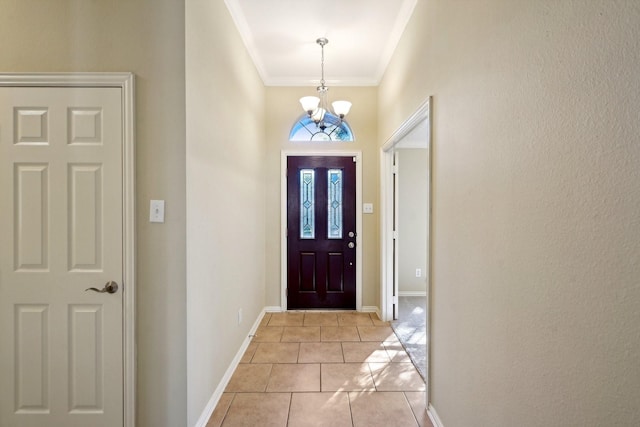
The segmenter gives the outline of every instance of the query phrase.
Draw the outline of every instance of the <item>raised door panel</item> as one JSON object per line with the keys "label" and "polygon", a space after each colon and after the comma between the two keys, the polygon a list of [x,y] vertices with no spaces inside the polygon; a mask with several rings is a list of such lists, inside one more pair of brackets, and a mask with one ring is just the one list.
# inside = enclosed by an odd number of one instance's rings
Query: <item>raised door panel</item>
{"label": "raised door panel", "polygon": [[44,271],[48,269],[49,258],[48,254],[49,248],[48,242],[49,234],[49,175],[48,164],[33,164],[16,163],[14,167],[14,175],[15,189],[13,193],[14,213],[13,211],[14,265],[15,270],[23,272],[30,271]]}
{"label": "raised door panel", "polygon": [[69,164],[68,169],[68,260],[70,271],[102,271],[103,230],[102,209],[103,198],[102,191],[103,184],[101,164]]}
{"label": "raised door panel", "polygon": [[72,304],[69,308],[68,322],[69,344],[68,352],[69,356],[69,408],[71,414],[88,413],[104,413],[104,374],[103,354],[104,326],[102,305]]}
{"label": "raised door panel", "polygon": [[50,413],[49,400],[50,391],[49,384],[50,349],[49,330],[50,326],[49,317],[49,306],[40,304],[15,304],[14,309],[14,335],[15,339],[14,356],[14,374],[15,412],[19,414],[46,414]]}

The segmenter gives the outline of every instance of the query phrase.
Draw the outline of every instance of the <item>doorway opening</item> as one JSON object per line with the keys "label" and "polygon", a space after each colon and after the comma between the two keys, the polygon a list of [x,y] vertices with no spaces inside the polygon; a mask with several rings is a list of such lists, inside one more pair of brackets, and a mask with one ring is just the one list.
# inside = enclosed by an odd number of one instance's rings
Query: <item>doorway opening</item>
{"label": "doorway opening", "polygon": [[429,353],[429,293],[431,274],[431,150],[430,100],[429,98],[403,124],[383,146],[381,155],[382,265],[381,307],[384,320],[391,321],[396,333],[428,385],[429,369],[428,359]]}
{"label": "doorway opening", "polygon": [[[426,379],[426,320],[428,240],[428,190],[428,148],[424,146],[422,123],[416,128],[394,148],[394,179],[395,219],[394,290],[398,300],[394,307],[394,318],[392,326],[421,375]],[[416,139],[411,139],[414,134]]]}

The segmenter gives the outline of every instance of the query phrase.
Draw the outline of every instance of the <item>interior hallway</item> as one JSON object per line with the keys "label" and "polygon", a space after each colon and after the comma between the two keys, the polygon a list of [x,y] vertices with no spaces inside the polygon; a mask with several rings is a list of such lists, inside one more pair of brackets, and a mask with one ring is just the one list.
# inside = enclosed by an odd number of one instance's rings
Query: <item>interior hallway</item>
{"label": "interior hallway", "polygon": [[263,426],[321,426],[406,427],[410,426],[433,427],[425,412],[425,384],[388,323],[382,321],[374,314],[354,312],[287,312],[266,314],[211,417],[206,427]]}

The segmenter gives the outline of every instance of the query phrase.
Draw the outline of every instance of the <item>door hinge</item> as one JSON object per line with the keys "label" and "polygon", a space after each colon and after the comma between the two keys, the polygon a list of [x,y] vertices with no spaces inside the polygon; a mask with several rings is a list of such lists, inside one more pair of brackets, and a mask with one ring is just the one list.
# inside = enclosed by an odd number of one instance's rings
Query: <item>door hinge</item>
{"label": "door hinge", "polygon": [[398,165],[395,165],[394,163],[392,173],[396,175],[398,174]]}
{"label": "door hinge", "polygon": [[395,295],[393,297],[393,304],[398,304],[398,297],[399,296]]}
{"label": "door hinge", "polygon": [[357,156],[354,156],[353,158],[353,162],[356,163],[357,163]]}
{"label": "door hinge", "polygon": [[398,233],[395,229],[393,232],[393,239],[397,239],[398,237]]}

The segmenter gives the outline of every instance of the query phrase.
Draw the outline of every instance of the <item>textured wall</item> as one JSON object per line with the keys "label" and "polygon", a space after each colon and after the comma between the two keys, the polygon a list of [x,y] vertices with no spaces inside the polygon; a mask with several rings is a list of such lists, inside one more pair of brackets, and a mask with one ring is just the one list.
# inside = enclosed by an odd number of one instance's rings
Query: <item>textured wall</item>
{"label": "textured wall", "polygon": [[[264,162],[266,147],[264,138],[265,114],[264,87],[249,57],[223,1],[188,0],[186,6],[186,26],[187,196],[187,273],[188,425],[192,426],[197,421],[265,304],[265,207]],[[243,323],[237,323],[239,309],[243,312]]]}
{"label": "textured wall", "polygon": [[[427,247],[428,229],[428,149],[398,149],[396,155],[398,167],[398,238],[398,292],[425,292],[427,287],[427,272],[426,268],[428,257]],[[422,272],[421,277],[416,277],[416,268],[420,268]]]}
{"label": "textured wall", "polygon": [[[33,72],[128,71],[136,74],[136,124],[137,258],[137,325],[138,331],[137,356],[137,426],[183,426],[186,417],[185,264],[185,202],[184,15],[184,1],[112,0],[107,2],[60,0],[52,2],[33,0],[1,0],[0,5],[0,72]],[[150,224],[148,220],[149,199],[166,199],[166,223]]]}
{"label": "textured wall", "polygon": [[381,142],[429,95],[433,95],[434,184],[431,401],[446,427],[487,426],[591,426],[640,424],[640,222],[640,98],[640,3],[633,1],[467,1],[433,0],[420,2],[380,87]]}

